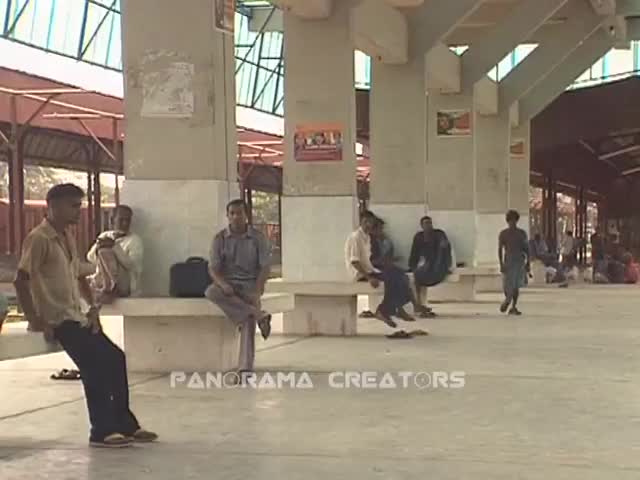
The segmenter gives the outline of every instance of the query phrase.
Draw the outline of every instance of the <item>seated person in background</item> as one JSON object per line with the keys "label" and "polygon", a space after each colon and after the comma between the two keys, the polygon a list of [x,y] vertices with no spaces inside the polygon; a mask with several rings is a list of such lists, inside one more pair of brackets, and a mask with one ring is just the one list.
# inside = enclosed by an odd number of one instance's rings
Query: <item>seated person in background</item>
{"label": "seated person in background", "polygon": [[9,309],[9,305],[7,297],[1,292],[0,293],[0,333],[2,330],[2,326],[8,314]]}
{"label": "seated person in background", "polygon": [[[371,262],[374,268],[380,271],[382,271],[386,262],[390,262],[392,265],[395,260],[393,244],[391,240],[386,234],[384,230],[385,221],[377,217],[375,219],[374,226],[370,235],[371,245]],[[369,310],[365,310],[360,315],[361,318],[375,318],[375,314]]]}
{"label": "seated person in background", "polygon": [[228,227],[219,232],[213,239],[209,269],[213,282],[206,292],[206,296],[210,301],[219,306],[229,320],[240,327],[241,333],[237,382],[243,383],[253,374],[255,354],[256,325],[266,341],[271,331],[271,315],[261,310],[261,300],[271,268],[271,247],[265,235],[248,224],[246,204],[240,199],[229,202],[227,206]]}
{"label": "seated person in background", "polygon": [[92,247],[87,256],[88,261],[96,267],[95,274],[90,277],[90,283],[96,294],[99,302],[107,303],[117,297],[137,296],[139,294],[140,280],[143,264],[143,244],[141,238],[130,230],[133,216],[132,209],[124,204],[115,208],[113,220],[114,230],[103,232]]}
{"label": "seated person in background", "polygon": [[371,240],[371,262],[375,268],[381,270],[384,268],[385,262],[390,261],[392,264],[396,259],[394,255],[394,246],[391,240],[386,234],[384,230],[385,222],[380,218],[376,218],[372,232],[370,236]]}
{"label": "seated person in background", "polygon": [[[420,223],[422,230],[416,233],[413,239],[409,261],[409,268],[414,274],[415,287],[426,301],[427,289],[444,281],[453,268],[452,259],[451,245],[445,232],[439,229],[434,229],[431,217],[426,216],[421,219]],[[427,309],[425,316],[435,316],[431,309]]]}
{"label": "seated person in background", "polygon": [[426,310],[422,305],[418,304],[408,278],[403,270],[393,265],[392,260],[388,258],[384,260],[382,269],[375,268],[371,261],[371,234],[374,230],[377,218],[372,212],[364,212],[361,218],[360,227],[348,237],[345,246],[345,261],[347,270],[354,281],[368,281],[374,289],[379,287],[380,281],[384,282],[384,299],[374,314],[377,318],[393,328],[398,327],[391,317],[396,316],[406,321],[415,321],[404,309],[405,304],[412,303],[416,312],[421,313]]}
{"label": "seated person in background", "polygon": [[562,243],[561,251],[562,257],[562,264],[565,271],[567,272],[575,266],[577,262],[577,242],[575,237],[574,239],[573,231],[568,230],[564,239]]}
{"label": "seated person in background", "polygon": [[536,233],[533,240],[530,243],[530,253],[532,259],[536,259],[543,263],[544,267],[552,267],[556,269],[558,268],[557,256],[552,253],[549,249],[546,241],[542,237],[540,233]]}
{"label": "seated person in background", "polygon": [[625,284],[636,284],[638,281],[639,273],[637,264],[633,260],[632,254],[627,252],[623,258],[623,262],[625,266],[624,281]]}

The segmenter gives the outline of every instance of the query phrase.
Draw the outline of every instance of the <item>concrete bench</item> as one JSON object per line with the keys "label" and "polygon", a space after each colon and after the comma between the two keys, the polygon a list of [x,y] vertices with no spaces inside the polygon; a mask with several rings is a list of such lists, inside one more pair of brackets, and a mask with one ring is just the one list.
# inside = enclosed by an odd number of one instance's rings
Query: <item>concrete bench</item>
{"label": "concrete bench", "polygon": [[[302,282],[274,279],[267,282],[266,291],[273,293],[286,293],[295,295],[295,309],[283,315],[283,333],[289,335],[305,335],[352,336],[357,334],[357,296],[362,295],[381,298],[383,291],[383,285],[376,289],[366,282],[314,281]],[[444,283],[428,290],[429,301],[475,301],[476,287],[479,278],[486,276],[500,276],[499,269],[490,267],[483,268],[457,268]],[[409,275],[412,282],[413,277]]]}
{"label": "concrete bench", "polygon": [[[236,367],[239,347],[239,329],[225,317],[222,311],[206,299],[154,298],[130,298],[118,300],[114,303],[103,307],[101,314],[123,316],[124,349],[127,355],[128,369],[133,372],[160,373],[175,371],[226,371]],[[273,314],[292,311],[294,307],[294,296],[286,293],[278,293],[262,296],[262,309]]]}
{"label": "concrete bench", "polygon": [[22,358],[58,352],[62,349],[56,344],[50,344],[45,341],[42,333],[30,332],[27,331],[27,322],[10,322],[3,325],[0,335],[0,361]]}

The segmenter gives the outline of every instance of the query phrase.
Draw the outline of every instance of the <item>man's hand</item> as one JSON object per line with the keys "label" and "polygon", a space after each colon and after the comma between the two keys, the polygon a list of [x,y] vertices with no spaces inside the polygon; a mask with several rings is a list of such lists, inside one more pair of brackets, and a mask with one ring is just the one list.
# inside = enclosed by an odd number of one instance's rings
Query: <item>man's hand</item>
{"label": "man's hand", "polygon": [[30,315],[26,314],[25,317],[28,324],[28,331],[33,332],[44,332],[47,326],[43,319],[38,315],[32,314]]}
{"label": "man's hand", "polygon": [[94,335],[102,331],[99,314],[99,309],[96,307],[91,307],[87,313],[88,327]]}
{"label": "man's hand", "polygon": [[232,286],[227,283],[222,283],[220,286],[221,289],[226,296],[234,296],[235,294],[235,292]]}
{"label": "man's hand", "polygon": [[104,238],[100,238],[97,240],[98,246],[98,248],[113,248],[115,244],[115,241],[110,238],[106,237]]}
{"label": "man's hand", "polygon": [[379,287],[380,283],[378,279],[372,276],[371,275],[368,279],[370,285],[375,289],[376,289]]}
{"label": "man's hand", "polygon": [[28,325],[28,331],[33,332],[43,333],[45,340],[50,343],[55,342],[54,332],[52,327],[47,323],[41,317],[37,315],[27,315],[26,318]]}

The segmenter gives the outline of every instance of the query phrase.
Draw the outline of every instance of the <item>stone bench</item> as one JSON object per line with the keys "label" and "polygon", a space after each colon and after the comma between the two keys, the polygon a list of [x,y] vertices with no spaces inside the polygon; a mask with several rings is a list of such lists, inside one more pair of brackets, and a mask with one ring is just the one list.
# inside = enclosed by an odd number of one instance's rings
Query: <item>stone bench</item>
{"label": "stone bench", "polygon": [[[286,293],[295,295],[295,309],[283,315],[283,333],[289,335],[305,335],[352,336],[357,334],[357,296],[362,295],[381,298],[383,291],[383,284],[376,290],[368,282],[328,281],[293,282],[280,279],[274,279],[267,282],[266,291],[273,293]],[[474,301],[478,279],[485,276],[500,276],[499,269],[490,267],[481,268],[457,268],[443,284],[428,289],[428,297],[430,301]],[[412,275],[409,275],[412,282]]]}
{"label": "stone bench", "polygon": [[42,333],[32,332],[27,331],[27,322],[15,322],[5,323],[0,334],[0,361],[22,358],[58,352],[62,349],[56,344],[50,344],[45,341]]}
{"label": "stone bench", "polygon": [[[219,308],[204,298],[191,299],[173,298],[129,298],[116,300],[113,304],[104,306],[101,314],[123,316],[124,349],[127,355],[128,369],[133,372],[160,373],[175,371],[199,372],[210,371],[214,372],[227,371],[236,367],[239,347],[239,328],[227,319]],[[294,307],[294,296],[285,292],[265,295],[262,299],[262,307],[265,311],[274,314],[292,311]]]}

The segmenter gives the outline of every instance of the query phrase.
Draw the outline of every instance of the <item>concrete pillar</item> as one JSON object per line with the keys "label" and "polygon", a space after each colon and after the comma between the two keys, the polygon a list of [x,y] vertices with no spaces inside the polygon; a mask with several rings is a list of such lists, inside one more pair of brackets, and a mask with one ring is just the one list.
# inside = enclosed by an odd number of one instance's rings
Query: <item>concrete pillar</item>
{"label": "concrete pillar", "polygon": [[394,66],[374,62],[372,66],[372,84],[370,100],[371,184],[371,209],[387,222],[387,231],[394,243],[397,255],[402,257],[401,264],[407,266],[413,234],[419,229],[419,219],[426,214],[425,164],[427,143],[426,132],[426,100],[424,84],[424,56],[419,56],[406,65]]}
{"label": "concrete pillar", "polygon": [[[282,208],[283,214],[283,278],[288,281],[349,281],[344,259],[344,246],[347,236],[358,225],[355,144],[356,138],[353,42],[349,25],[349,6],[344,2],[336,2],[329,18],[321,21],[306,21],[284,12],[285,40],[285,152]],[[287,333],[309,333],[310,325],[321,324],[327,327],[326,333],[355,333],[356,306],[355,298],[342,296],[330,298],[296,296],[296,312],[284,315],[283,330]],[[315,154],[294,149],[296,132],[331,131],[341,131],[341,155],[329,152]],[[335,314],[325,315],[328,308]],[[315,319],[321,312],[325,312],[321,318]],[[329,326],[330,321],[338,324]]]}
{"label": "concrete pillar", "polygon": [[494,266],[498,265],[497,248],[498,234],[505,226],[505,214],[508,209],[509,199],[509,167],[510,157],[509,153],[511,125],[508,112],[501,111],[498,115],[486,116],[479,114],[475,114],[474,151],[476,182],[476,216],[477,234],[475,254],[475,261],[477,266]]}
{"label": "concrete pillar", "polygon": [[520,227],[529,232],[529,198],[530,176],[530,150],[531,146],[530,137],[530,122],[525,122],[520,125],[511,129],[510,153],[509,168],[509,209],[516,209],[521,215]]}
{"label": "concrete pillar", "polygon": [[[125,179],[121,200],[134,208],[134,229],[142,236],[145,246],[145,261],[142,285],[145,296],[168,295],[170,265],[191,256],[207,257],[213,233],[225,224],[225,206],[228,200],[237,196],[236,171],[235,87],[233,38],[216,31],[213,24],[213,2],[206,0],[192,0],[186,3],[169,0],[136,0],[123,3],[123,30],[126,126]],[[153,28],[149,27],[150,12],[153,12]]]}
{"label": "concrete pillar", "polygon": [[[473,95],[469,93],[451,95],[427,89],[427,155],[425,168],[427,208],[434,221],[435,225],[447,231],[455,251],[457,262],[464,262],[468,266],[474,265],[476,244],[475,179],[474,159],[473,104]],[[445,128],[448,121],[454,128]],[[469,120],[469,130],[463,124]]]}

